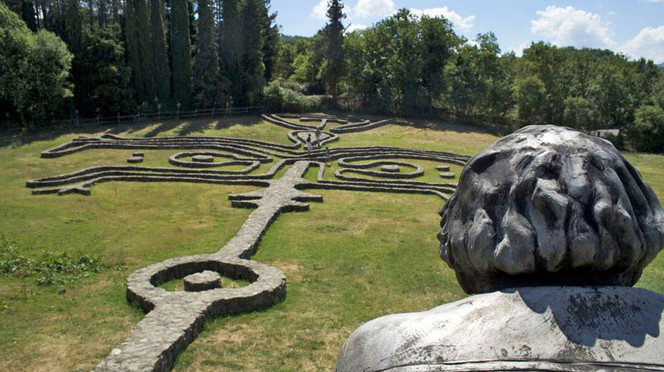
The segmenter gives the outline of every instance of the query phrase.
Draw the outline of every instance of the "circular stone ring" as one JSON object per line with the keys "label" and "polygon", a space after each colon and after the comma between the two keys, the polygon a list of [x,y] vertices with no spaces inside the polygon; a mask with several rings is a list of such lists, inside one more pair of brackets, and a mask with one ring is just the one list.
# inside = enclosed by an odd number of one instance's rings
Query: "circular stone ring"
{"label": "circular stone ring", "polygon": [[[247,168],[234,172],[235,173],[245,174],[254,170],[260,166],[260,161],[256,159],[245,158],[241,158],[235,155],[212,152],[182,152],[174,155],[169,158],[169,162],[173,165],[189,168],[204,168],[223,167],[241,165],[247,166]],[[217,157],[218,158],[232,159],[230,161],[222,162],[216,162]],[[183,160],[186,158],[190,158],[192,160]]]}

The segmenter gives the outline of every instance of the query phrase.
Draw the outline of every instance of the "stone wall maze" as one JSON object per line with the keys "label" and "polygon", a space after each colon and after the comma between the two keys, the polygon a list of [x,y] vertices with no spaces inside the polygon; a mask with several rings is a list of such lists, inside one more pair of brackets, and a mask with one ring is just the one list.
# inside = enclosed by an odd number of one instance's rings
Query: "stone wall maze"
{"label": "stone wall maze", "polygon": [[[291,145],[245,139],[213,137],[128,138],[107,134],[97,137],[79,138],[42,153],[42,158],[55,158],[91,149],[127,149],[135,151],[128,163],[141,163],[145,156],[143,150],[177,150],[168,160],[175,168],[128,165],[91,167],[74,172],[26,182],[33,194],[77,194],[90,195],[90,187],[101,182],[120,181],[149,182],[178,182],[257,186],[260,190],[229,196],[232,207],[255,208],[234,237],[216,253],[173,258],[136,271],[128,277],[127,297],[130,302],[138,304],[148,315],[134,327],[128,338],[96,366],[95,371],[166,371],[171,369],[177,356],[198,336],[207,320],[224,315],[254,311],[268,307],[283,300],[286,295],[286,276],[281,270],[250,259],[256,252],[262,236],[281,212],[308,211],[310,201],[323,202],[322,196],[302,191],[317,189],[426,194],[435,195],[445,200],[456,190],[456,184],[412,181],[424,174],[424,167],[405,161],[409,159],[436,162],[442,178],[455,177],[450,172],[449,164],[464,165],[469,157],[449,153],[388,147],[337,147],[330,150],[330,158],[339,164],[334,180],[325,179],[326,145],[339,139],[345,133],[369,130],[390,123],[386,121],[373,122],[368,120],[353,122],[344,119],[319,115],[306,116],[282,114],[262,116],[267,121],[291,130],[288,135]],[[238,288],[219,288],[219,276],[245,280],[251,284]],[[186,291],[168,291],[157,286],[174,279],[184,279]],[[309,135],[316,142],[315,128],[320,129],[320,147],[310,152],[302,148]],[[310,168],[318,168],[316,182],[303,178]],[[265,173],[254,173],[260,165],[275,162]],[[275,175],[282,169],[287,169],[282,177],[275,179]],[[329,124],[337,125],[325,131]],[[234,170],[222,170],[232,165]]]}

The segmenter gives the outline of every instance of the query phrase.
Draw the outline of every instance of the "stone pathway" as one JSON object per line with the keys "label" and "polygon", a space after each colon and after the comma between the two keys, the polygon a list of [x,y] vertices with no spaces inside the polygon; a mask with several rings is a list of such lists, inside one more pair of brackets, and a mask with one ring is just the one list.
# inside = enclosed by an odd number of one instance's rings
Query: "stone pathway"
{"label": "stone pathway", "polygon": [[[234,238],[215,254],[183,257],[168,260],[134,272],[129,278],[127,291],[130,300],[140,305],[149,314],[132,331],[130,336],[96,367],[95,371],[144,371],[169,370],[180,352],[199,334],[207,320],[218,316],[261,309],[283,300],[286,293],[286,275],[278,269],[248,259],[256,252],[261,238],[271,224],[281,212],[308,210],[309,206],[303,201],[322,201],[322,197],[297,190],[296,186],[309,183],[301,177],[308,168],[308,162],[296,162],[283,177],[270,183],[268,188],[244,194],[230,196],[234,206],[256,206]],[[170,292],[156,286],[166,281],[184,277],[207,270],[218,272],[228,277],[252,281],[249,286],[238,288],[220,288],[197,292]]]}
{"label": "stone pathway", "polygon": [[[322,202],[322,197],[302,190],[309,189],[349,190],[436,195],[445,200],[456,190],[456,184],[409,181],[425,174],[422,166],[403,161],[409,159],[432,161],[444,164],[464,165],[469,158],[451,153],[386,147],[335,148],[330,150],[330,158],[338,164],[333,181],[325,178],[325,149],[316,149],[310,154],[301,148],[309,132],[313,139],[316,127],[322,131],[321,145],[339,140],[339,134],[372,129],[390,122],[367,120],[352,122],[337,117],[285,115],[263,115],[265,120],[292,130],[287,136],[294,145],[284,145],[270,142],[222,137],[126,138],[106,134],[99,137],[79,138],[42,153],[42,158],[54,158],[92,149],[184,150],[171,156],[169,162],[178,168],[143,167],[130,165],[93,167],[74,172],[26,182],[34,194],[71,194],[90,195],[90,188],[95,184],[114,181],[207,183],[264,187],[256,191],[229,196],[233,207],[255,208],[235,236],[218,253],[174,258],[136,271],[128,277],[127,300],[140,306],[148,315],[133,328],[129,337],[117,347],[96,367],[95,371],[169,371],[176,358],[201,332],[206,321],[225,315],[256,311],[282,301],[286,295],[286,275],[278,269],[249,259],[256,253],[262,236],[281,212],[308,211],[310,201]],[[249,285],[238,288],[218,288],[219,276],[248,281]],[[187,291],[168,291],[158,286],[172,280],[185,280]],[[318,167],[317,182],[311,182],[302,178],[308,169]],[[269,170],[260,174],[253,173],[259,166],[278,160]],[[272,179],[283,168],[289,168],[280,179]],[[245,166],[238,170],[223,170],[229,166]],[[439,165],[438,171],[450,170],[448,165]],[[331,123],[339,125],[327,131],[323,131]],[[144,153],[135,153],[134,157],[144,159]],[[302,124],[307,122],[318,123],[315,127]]]}

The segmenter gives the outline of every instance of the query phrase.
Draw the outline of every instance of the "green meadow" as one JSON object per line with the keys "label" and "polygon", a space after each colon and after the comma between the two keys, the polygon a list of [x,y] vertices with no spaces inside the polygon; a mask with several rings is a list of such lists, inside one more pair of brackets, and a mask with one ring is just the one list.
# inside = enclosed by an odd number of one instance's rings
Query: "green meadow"
{"label": "green meadow", "polygon": [[[0,266],[12,275],[0,275],[0,371],[89,371],[128,335],[133,326],[141,320],[144,314],[125,300],[126,277],[135,270],[169,258],[218,251],[238,230],[251,210],[231,208],[227,195],[256,189],[248,186],[223,186],[198,184],[109,182],[93,186],[91,196],[32,195],[25,185],[27,180],[66,173],[97,165],[123,165],[132,152],[128,150],[90,150],[54,159],[40,159],[40,152],[82,136],[108,132],[124,136],[143,137],[185,135],[248,138],[288,144],[287,130],[252,117],[143,124],[130,127],[100,127],[2,139],[0,144]],[[356,327],[373,318],[390,313],[421,311],[465,297],[452,271],[438,256],[439,211],[443,199],[431,196],[343,191],[310,191],[323,195],[324,203],[312,203],[308,212],[282,214],[267,232],[254,259],[285,271],[288,283],[286,300],[264,311],[218,319],[207,324],[205,330],[177,360],[175,371],[311,371],[332,370],[342,343]],[[391,146],[475,155],[500,137],[483,129],[421,121],[381,127],[367,132],[344,135],[330,147]],[[664,155],[629,154],[625,154],[659,196],[664,201]],[[664,254],[646,269],[638,286],[664,293]],[[167,166],[172,151],[145,151],[145,166]],[[414,161],[425,168],[424,181],[449,182],[439,178],[433,162]],[[326,179],[333,179],[334,166],[326,171]],[[451,168],[458,176],[460,167]]]}

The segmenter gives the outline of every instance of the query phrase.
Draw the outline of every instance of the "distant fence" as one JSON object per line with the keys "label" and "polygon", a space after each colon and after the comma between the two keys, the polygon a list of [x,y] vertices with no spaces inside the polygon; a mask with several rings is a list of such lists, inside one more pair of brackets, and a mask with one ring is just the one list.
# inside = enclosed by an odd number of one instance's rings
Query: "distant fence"
{"label": "distant fence", "polygon": [[[52,129],[59,129],[77,127],[98,126],[103,125],[124,125],[157,120],[175,120],[186,119],[213,118],[223,116],[257,114],[266,112],[267,106],[248,106],[246,107],[217,108],[207,109],[199,109],[191,111],[183,111],[179,110],[171,111],[163,111],[159,110],[151,112],[140,112],[130,115],[120,115],[119,113],[115,116],[99,116],[92,118],[81,118],[76,114],[68,119],[52,120],[39,125]],[[7,133],[17,133],[23,130],[24,125],[17,123],[7,123],[4,125],[0,126],[0,131]]]}

